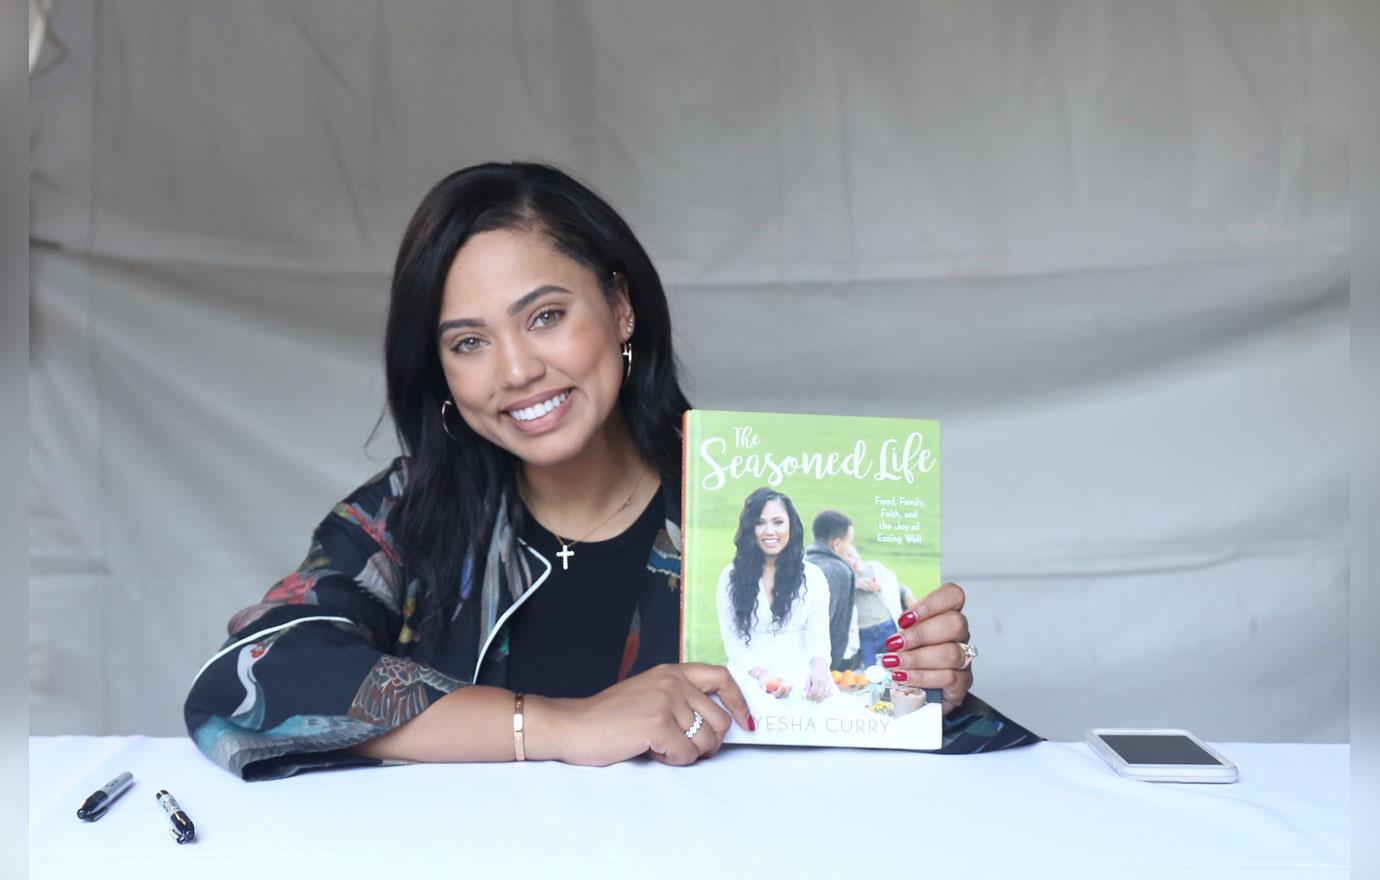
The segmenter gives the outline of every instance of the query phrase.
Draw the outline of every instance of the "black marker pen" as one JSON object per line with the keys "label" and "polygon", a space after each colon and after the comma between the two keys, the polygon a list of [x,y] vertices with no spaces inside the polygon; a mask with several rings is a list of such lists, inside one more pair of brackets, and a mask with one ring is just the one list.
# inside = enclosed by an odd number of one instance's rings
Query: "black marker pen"
{"label": "black marker pen", "polygon": [[195,828],[187,814],[183,811],[170,793],[165,790],[159,790],[155,796],[157,801],[164,811],[172,826],[167,832],[180,844],[192,841],[195,834]]}
{"label": "black marker pen", "polygon": [[102,817],[116,799],[126,791],[133,781],[132,773],[127,771],[121,773],[100,789],[89,796],[81,805],[77,811],[77,818],[89,821],[95,821]]}

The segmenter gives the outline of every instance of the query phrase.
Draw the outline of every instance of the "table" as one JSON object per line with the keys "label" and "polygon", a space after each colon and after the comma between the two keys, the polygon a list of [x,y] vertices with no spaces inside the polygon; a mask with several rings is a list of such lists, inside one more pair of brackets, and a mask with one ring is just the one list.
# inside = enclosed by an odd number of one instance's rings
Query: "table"
{"label": "table", "polygon": [[[553,764],[413,765],[318,772],[273,782],[243,783],[203,757],[189,740],[136,737],[35,737],[30,740],[30,870],[32,878],[269,877],[425,877],[460,868],[456,877],[831,877],[896,877],[909,860],[913,876],[1041,878],[1340,878],[1350,876],[1348,745],[1218,744],[1240,768],[1240,782],[1226,785],[1155,784],[1118,778],[1083,743],[1048,743],[991,754],[944,756],[888,751],[727,746],[714,758],[689,768],[674,768],[643,760],[602,769]],[[77,821],[76,806],[123,769],[132,771],[136,784],[99,822]],[[197,842],[181,846],[172,841],[153,795],[167,787],[197,824]]]}

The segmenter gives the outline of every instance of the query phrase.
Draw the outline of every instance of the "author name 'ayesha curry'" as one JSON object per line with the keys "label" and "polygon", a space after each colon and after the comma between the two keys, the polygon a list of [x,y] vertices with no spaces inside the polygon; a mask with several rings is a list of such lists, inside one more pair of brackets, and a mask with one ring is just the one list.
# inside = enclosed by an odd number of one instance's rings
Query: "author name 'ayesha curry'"
{"label": "author name 'ayesha curry'", "polygon": [[720,436],[707,437],[699,446],[698,454],[710,469],[700,483],[706,491],[715,491],[723,487],[729,478],[738,479],[749,475],[766,481],[770,486],[779,486],[784,477],[800,475],[821,479],[843,475],[878,481],[901,481],[912,483],[921,475],[928,473],[935,465],[933,451],[925,447],[923,433],[913,432],[903,439],[892,438],[883,441],[876,454],[871,456],[866,440],[857,440],[849,452],[802,451],[797,454],[778,455],[772,452],[736,452],[750,449],[760,444],[761,438],[749,428],[734,428],[734,454],[729,457],[729,443]]}
{"label": "author name 'ayesha curry'", "polygon": [[791,715],[765,715],[755,719],[757,728],[769,732],[815,733],[820,725],[826,733],[839,734],[856,734],[885,735],[892,719],[878,715],[863,717],[826,717],[819,726],[814,718]]}

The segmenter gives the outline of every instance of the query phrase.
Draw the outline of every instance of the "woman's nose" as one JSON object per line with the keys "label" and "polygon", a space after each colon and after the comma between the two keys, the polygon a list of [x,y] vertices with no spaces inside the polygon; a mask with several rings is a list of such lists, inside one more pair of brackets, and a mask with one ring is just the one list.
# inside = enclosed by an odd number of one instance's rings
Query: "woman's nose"
{"label": "woman's nose", "polygon": [[544,374],[544,364],[526,340],[515,338],[500,342],[500,349],[504,386],[511,388],[520,388],[540,379]]}

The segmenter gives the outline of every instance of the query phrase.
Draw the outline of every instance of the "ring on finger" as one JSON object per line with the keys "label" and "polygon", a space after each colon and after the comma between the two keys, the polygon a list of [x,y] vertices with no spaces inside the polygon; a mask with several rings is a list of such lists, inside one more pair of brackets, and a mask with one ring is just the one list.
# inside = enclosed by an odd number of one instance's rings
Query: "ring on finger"
{"label": "ring on finger", "polygon": [[979,655],[978,650],[970,644],[963,642],[956,642],[961,651],[963,659],[961,664],[958,668],[960,671],[968,669],[972,663]]}
{"label": "ring on finger", "polygon": [[687,739],[692,739],[699,731],[705,719],[698,710],[693,710],[693,720],[690,726],[683,731]]}

